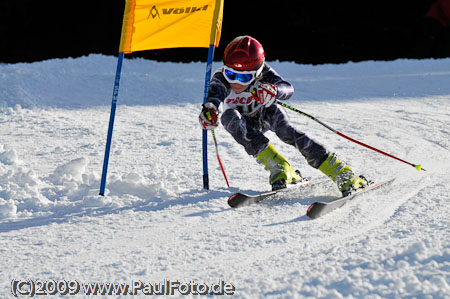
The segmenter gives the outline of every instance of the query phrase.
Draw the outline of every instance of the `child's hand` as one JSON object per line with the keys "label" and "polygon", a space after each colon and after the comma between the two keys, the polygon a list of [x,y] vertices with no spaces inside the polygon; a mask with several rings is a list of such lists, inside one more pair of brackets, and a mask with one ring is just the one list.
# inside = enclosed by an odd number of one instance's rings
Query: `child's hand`
{"label": "child's hand", "polygon": [[218,113],[217,109],[214,104],[208,102],[204,104],[203,103],[203,108],[199,116],[199,121],[204,130],[213,130],[217,128],[218,124]]}
{"label": "child's hand", "polygon": [[268,83],[262,83],[257,85],[255,89],[252,90],[253,95],[258,98],[260,104],[265,106],[266,107],[270,107],[276,100],[277,90],[275,85]]}

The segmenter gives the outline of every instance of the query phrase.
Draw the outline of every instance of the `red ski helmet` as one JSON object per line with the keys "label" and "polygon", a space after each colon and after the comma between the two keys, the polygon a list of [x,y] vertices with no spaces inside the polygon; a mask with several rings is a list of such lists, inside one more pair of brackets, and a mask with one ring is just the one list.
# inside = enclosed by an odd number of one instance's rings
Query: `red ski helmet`
{"label": "red ski helmet", "polygon": [[229,43],[225,49],[224,54],[223,60],[225,65],[236,70],[243,71],[250,71],[259,69],[263,64],[265,60],[265,53],[263,48],[261,44],[255,39],[249,36],[239,36]]}

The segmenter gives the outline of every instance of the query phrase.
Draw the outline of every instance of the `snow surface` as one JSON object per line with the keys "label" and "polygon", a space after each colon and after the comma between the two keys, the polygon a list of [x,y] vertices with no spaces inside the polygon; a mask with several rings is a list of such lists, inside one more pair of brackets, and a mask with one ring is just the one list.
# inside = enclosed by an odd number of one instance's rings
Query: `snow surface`
{"label": "snow surface", "polygon": [[[11,298],[11,280],[76,280],[80,282],[160,282],[165,280],[213,284],[221,280],[234,285],[236,298],[268,297],[275,298],[450,298],[450,127],[450,59],[430,60],[400,60],[388,62],[367,62],[314,66],[282,62],[271,63],[285,78],[294,84],[296,91],[289,104],[311,114],[343,133],[413,163],[422,164],[426,173],[345,140],[305,117],[289,112],[293,124],[333,149],[357,171],[377,181],[395,177],[394,189],[369,195],[319,219],[311,220],[304,216],[308,205],[317,200],[326,200],[338,194],[333,185],[302,192],[303,199],[290,197],[235,210],[228,207],[226,201],[231,192],[269,189],[267,172],[220,127],[217,131],[220,152],[231,186],[227,188],[218,165],[211,136],[209,140],[210,192],[202,189],[201,131],[198,116],[203,95],[205,63],[161,63],[140,59],[124,60],[107,185],[107,196],[98,196],[116,63],[116,57],[92,55],[75,59],[57,59],[27,64],[0,64],[0,298]],[[271,132],[266,135],[303,175],[313,179],[324,179],[322,174],[308,166],[296,149],[284,144]]]}

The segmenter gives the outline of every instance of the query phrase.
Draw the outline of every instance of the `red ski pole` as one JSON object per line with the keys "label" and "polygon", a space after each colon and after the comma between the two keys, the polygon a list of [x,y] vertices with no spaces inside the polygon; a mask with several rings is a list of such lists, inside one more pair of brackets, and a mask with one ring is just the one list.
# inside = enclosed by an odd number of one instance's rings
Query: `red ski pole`
{"label": "red ski pole", "polygon": [[[229,184],[224,168],[219,155],[217,139],[216,138],[215,131],[213,130],[211,130],[215,146],[216,155],[221,169],[225,180],[228,187],[230,187]],[[207,112],[206,115],[209,118],[207,119],[211,119],[211,116],[209,112]]]}
{"label": "red ski pole", "polygon": [[404,163],[414,167],[415,169],[419,171],[421,170],[426,171],[420,164],[417,165],[406,161],[385,152],[375,148],[371,146],[354,139],[349,137],[342,133],[332,128],[326,124],[322,122],[316,118],[304,112],[299,110],[296,108],[282,102],[278,101],[277,102],[278,104],[293,111],[298,113],[311,119],[317,122],[328,129],[340,136],[346,139],[365,147],[384,155],[397,160]]}
{"label": "red ski pole", "polygon": [[212,132],[211,130],[212,134],[215,145],[216,155],[221,169],[225,180],[228,187],[230,187],[224,168],[219,155],[218,146],[215,133],[213,129]]}

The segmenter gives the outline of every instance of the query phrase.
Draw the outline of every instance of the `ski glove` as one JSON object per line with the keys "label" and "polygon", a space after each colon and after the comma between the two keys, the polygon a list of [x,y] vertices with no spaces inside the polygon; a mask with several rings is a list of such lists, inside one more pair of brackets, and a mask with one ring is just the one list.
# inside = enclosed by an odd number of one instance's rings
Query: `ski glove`
{"label": "ski glove", "polygon": [[266,107],[270,107],[276,100],[277,90],[275,85],[268,83],[259,83],[252,91],[253,95],[258,99],[260,104],[265,106]]}
{"label": "ski glove", "polygon": [[203,108],[199,116],[199,121],[204,130],[213,130],[217,128],[218,126],[218,113],[217,109],[214,104],[208,102],[204,104],[203,103]]}

